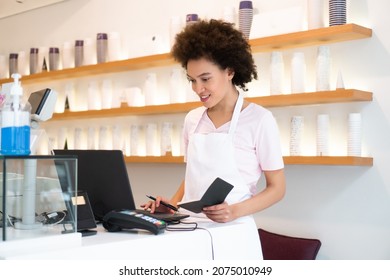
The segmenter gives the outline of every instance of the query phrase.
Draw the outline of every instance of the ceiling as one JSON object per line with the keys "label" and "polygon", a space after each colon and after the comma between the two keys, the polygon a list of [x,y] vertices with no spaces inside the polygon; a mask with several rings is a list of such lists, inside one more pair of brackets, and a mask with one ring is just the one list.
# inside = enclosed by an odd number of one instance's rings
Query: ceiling
{"label": "ceiling", "polygon": [[0,3],[0,18],[2,18],[10,16],[31,10],[56,3],[61,2],[67,0],[1,0]]}

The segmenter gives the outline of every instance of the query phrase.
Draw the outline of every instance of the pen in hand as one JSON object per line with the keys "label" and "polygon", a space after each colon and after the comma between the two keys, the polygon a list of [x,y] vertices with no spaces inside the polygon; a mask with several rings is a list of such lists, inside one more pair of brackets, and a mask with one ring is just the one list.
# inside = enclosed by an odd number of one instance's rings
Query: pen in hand
{"label": "pen in hand", "polygon": [[[179,211],[177,210],[179,209],[174,206],[170,204],[163,201],[160,201],[160,203],[164,206],[173,210],[176,212]],[[154,201],[156,201],[156,198],[152,196],[148,195],[145,195],[149,198]]]}

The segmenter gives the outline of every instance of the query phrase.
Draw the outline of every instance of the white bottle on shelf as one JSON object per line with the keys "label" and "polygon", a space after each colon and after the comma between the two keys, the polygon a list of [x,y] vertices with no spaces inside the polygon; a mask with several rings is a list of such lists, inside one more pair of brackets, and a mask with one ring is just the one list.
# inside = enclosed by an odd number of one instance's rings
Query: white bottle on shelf
{"label": "white bottle on shelf", "polygon": [[281,94],[283,93],[284,73],[284,64],[282,52],[275,51],[271,53],[270,78],[270,94],[273,95]]}

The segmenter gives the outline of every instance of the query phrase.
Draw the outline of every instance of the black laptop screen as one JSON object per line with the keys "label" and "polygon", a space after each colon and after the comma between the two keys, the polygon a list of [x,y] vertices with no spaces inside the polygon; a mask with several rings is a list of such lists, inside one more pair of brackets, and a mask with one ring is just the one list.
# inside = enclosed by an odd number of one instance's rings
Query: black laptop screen
{"label": "black laptop screen", "polygon": [[55,155],[76,155],[78,160],[77,167],[77,175],[78,191],[82,191],[86,192],[89,198],[92,210],[97,221],[102,221],[105,214],[112,210],[119,209],[126,209],[135,210],[135,204],[124,159],[123,152],[119,150],[54,150]]}

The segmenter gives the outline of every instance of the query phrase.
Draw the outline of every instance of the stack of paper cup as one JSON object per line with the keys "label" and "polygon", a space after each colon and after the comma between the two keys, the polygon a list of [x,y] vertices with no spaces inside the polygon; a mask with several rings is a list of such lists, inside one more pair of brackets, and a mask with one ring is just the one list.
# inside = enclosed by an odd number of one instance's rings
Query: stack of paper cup
{"label": "stack of paper cup", "polygon": [[140,136],[139,135],[140,133],[138,124],[131,124],[130,129],[130,155],[133,156],[139,156],[139,149],[138,145]]}
{"label": "stack of paper cup", "polygon": [[63,113],[65,110],[66,98],[65,93],[66,95],[65,91],[61,90],[62,91],[58,91],[57,96],[57,100],[56,100],[54,112],[57,113]]}
{"label": "stack of paper cup", "polygon": [[161,128],[161,155],[165,155],[168,153],[172,152],[172,140],[173,124],[170,122],[163,122]]}
{"label": "stack of paper cup", "polygon": [[252,1],[240,1],[239,8],[239,30],[243,33],[245,38],[249,39],[252,24],[253,18],[253,8]]}
{"label": "stack of paper cup", "polygon": [[291,62],[291,92],[294,93],[301,93],[305,92],[305,85],[306,67],[304,53],[302,52],[295,52],[293,55]]}
{"label": "stack of paper cup", "polygon": [[[84,61],[84,40],[75,40],[74,53],[74,66],[77,67],[84,65],[85,62]],[[64,60],[65,62],[65,57]]]}
{"label": "stack of paper cup", "polygon": [[157,156],[159,155],[158,150],[158,141],[157,124],[155,123],[147,123],[145,126],[145,133],[146,155],[149,156]]}
{"label": "stack of paper cup", "polygon": [[82,135],[83,131],[82,128],[78,127],[77,126],[74,130],[74,146],[73,144],[74,149],[82,149]]}
{"label": "stack of paper cup", "polygon": [[100,93],[101,104],[101,108],[104,109],[110,109],[112,108],[113,90],[112,80],[110,79],[105,79],[102,81]]}
{"label": "stack of paper cup", "polygon": [[112,126],[112,149],[117,150],[121,150],[123,149],[122,136],[122,130],[120,125],[116,124]]}
{"label": "stack of paper cup", "polygon": [[95,127],[91,126],[89,127],[88,127],[87,144],[87,149],[93,150],[96,149],[96,135],[95,137],[96,132]]}
{"label": "stack of paper cup", "polygon": [[144,83],[144,91],[145,101],[145,105],[157,105],[157,78],[156,73],[148,73]]}
{"label": "stack of paper cup", "polygon": [[291,118],[290,135],[290,155],[293,156],[297,156],[301,155],[301,144],[303,137],[304,121],[304,117],[302,116],[294,116]]}
{"label": "stack of paper cup", "polygon": [[283,91],[284,69],[284,63],[282,54],[283,53],[275,51],[271,53],[270,78],[270,94],[273,95],[281,94]]}
{"label": "stack of paper cup", "polygon": [[170,103],[182,103],[186,102],[186,93],[185,95],[186,88],[185,90],[184,76],[181,68],[175,68],[173,69],[172,69],[170,74],[169,89],[170,94],[169,92]]}
{"label": "stack of paper cup", "polygon": [[[34,74],[40,72],[39,69],[39,61],[38,57],[39,53],[39,48],[30,48],[29,66],[30,72],[29,70],[29,74]],[[42,61],[43,63],[43,58]],[[10,74],[12,74],[11,72]]]}
{"label": "stack of paper cup", "polygon": [[28,75],[29,71],[28,62],[27,56],[25,51],[20,51],[18,54],[18,74],[19,72],[22,76],[24,75]]}
{"label": "stack of paper cup", "polygon": [[123,58],[122,52],[121,41],[120,33],[118,32],[110,32],[108,36],[109,40],[108,41],[108,57],[109,61],[115,61],[119,60]]}
{"label": "stack of paper cup", "polygon": [[308,29],[315,29],[324,27],[324,0],[307,0],[307,11]]}
{"label": "stack of paper cup", "polygon": [[235,24],[236,22],[236,11],[234,7],[232,6],[225,6],[223,9],[223,14],[222,19],[227,22],[229,22]]}
{"label": "stack of paper cup", "polygon": [[64,69],[68,68],[72,68],[76,65],[74,65],[75,60],[74,55],[72,42],[67,41],[63,43],[62,52],[61,50],[62,58],[62,68]]}
{"label": "stack of paper cup", "polygon": [[317,156],[328,156],[329,154],[329,115],[327,114],[321,114],[317,116],[317,129],[316,138]]}
{"label": "stack of paper cup", "polygon": [[9,58],[9,64],[8,62],[9,70],[9,77],[10,77],[15,73],[19,73],[18,66],[18,53],[10,53]]}
{"label": "stack of paper cup", "polygon": [[101,100],[101,96],[99,88],[98,83],[97,81],[90,81],[88,87],[88,110],[100,110],[102,109]]}
{"label": "stack of paper cup", "polygon": [[84,65],[92,65],[97,63],[97,57],[96,44],[96,40],[93,39],[89,37],[84,39]]}
{"label": "stack of paper cup", "polygon": [[359,113],[350,113],[348,119],[348,133],[347,152],[348,156],[361,156],[361,114]]}
{"label": "stack of paper cup", "polygon": [[346,0],[330,0],[329,3],[329,26],[340,25],[346,24]]}
{"label": "stack of paper cup", "polygon": [[99,129],[99,141],[98,145],[99,149],[104,150],[108,150],[112,148],[112,141],[108,141],[110,140],[109,134],[109,130],[108,126],[104,125],[101,125]]}
{"label": "stack of paper cup", "polygon": [[330,77],[331,65],[330,50],[329,46],[319,46],[318,48],[318,52],[316,62],[316,90],[319,91],[326,91],[330,90]]}

